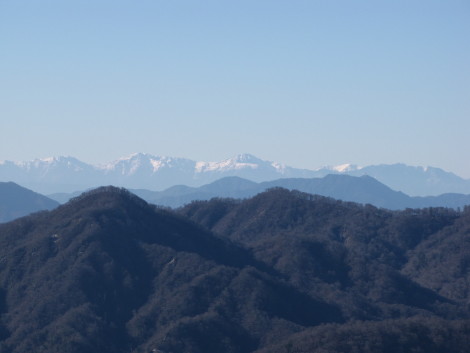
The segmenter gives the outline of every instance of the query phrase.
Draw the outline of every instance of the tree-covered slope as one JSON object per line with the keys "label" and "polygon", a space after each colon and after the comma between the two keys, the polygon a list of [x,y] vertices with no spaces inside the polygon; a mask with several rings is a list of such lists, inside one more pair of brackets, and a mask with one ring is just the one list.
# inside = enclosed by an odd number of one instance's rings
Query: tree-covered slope
{"label": "tree-covered slope", "polygon": [[176,212],[154,207],[124,189],[105,187],[87,193],[52,211],[44,211],[0,226],[0,353],[46,352],[107,353],[188,352],[192,353],[305,352],[465,352],[470,335],[469,323],[467,267],[468,210],[461,213],[447,209],[430,209],[393,212],[282,189],[273,189],[243,201],[223,199],[192,203]]}
{"label": "tree-covered slope", "polygon": [[342,322],[343,318],[338,308],[297,290],[264,265],[253,259],[249,251],[226,240],[217,237],[177,215],[163,210],[157,210],[128,192],[113,188],[103,188],[88,193],[51,212],[45,212],[0,226],[1,352],[147,352],[157,349],[167,352],[248,352],[279,338],[323,322]]}
{"label": "tree-covered slope", "polygon": [[[469,251],[468,212],[459,213],[449,209],[428,209],[394,212],[281,189],[274,189],[247,200],[214,199],[208,202],[194,202],[178,211],[210,230],[250,248],[258,260],[275,269],[296,288],[340,307],[346,320],[367,320],[367,324],[349,324],[340,326],[344,333],[341,339],[334,335],[339,326],[328,329],[326,341],[316,340],[310,344],[288,346],[291,352],[323,352],[329,345],[338,344],[331,352],[355,351],[345,342],[362,331],[363,351],[382,352],[384,344],[368,350],[363,348],[381,339],[385,342],[402,339],[409,340],[401,346],[390,346],[408,351],[428,342],[435,352],[445,352],[447,346],[431,340],[433,330],[448,332],[449,337],[458,332],[454,343],[458,346],[470,338],[467,321],[456,323],[454,319],[468,319],[468,263]],[[417,329],[424,333],[408,339],[406,329],[415,321]],[[302,335],[292,337],[294,343],[310,335],[308,330]],[[271,351],[290,352],[282,345]],[[385,334],[389,326],[395,331],[392,335]],[[367,334],[368,328],[374,327],[373,334]]]}

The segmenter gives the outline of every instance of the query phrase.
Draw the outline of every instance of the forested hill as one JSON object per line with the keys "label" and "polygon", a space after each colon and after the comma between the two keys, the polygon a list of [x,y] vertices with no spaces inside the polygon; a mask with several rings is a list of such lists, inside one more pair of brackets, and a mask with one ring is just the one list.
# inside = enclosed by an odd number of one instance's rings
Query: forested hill
{"label": "forested hill", "polygon": [[87,193],[52,211],[46,211],[0,225],[0,353],[38,352],[103,353],[186,352],[190,353],[307,352],[459,352],[467,352],[470,335],[469,319],[470,211],[458,212],[446,209],[430,209],[395,212],[275,188],[244,201],[221,199],[193,203],[175,212],[154,207],[123,189],[105,187]]}
{"label": "forested hill", "polygon": [[[468,314],[470,299],[470,208],[461,213],[445,208],[398,211],[389,211],[283,189],[273,189],[244,201],[223,199],[195,202],[179,210],[180,213],[218,234],[244,245],[251,250],[256,258],[276,270],[295,288],[339,306],[348,323],[307,329],[277,345],[272,345],[262,352],[395,352],[399,351],[434,352],[464,351],[470,337]],[[463,318],[467,320],[451,322],[444,319]],[[460,337],[461,341],[453,341],[452,337]],[[354,320],[366,320],[363,324]]]}
{"label": "forested hill", "polygon": [[[427,289],[423,293],[431,294],[428,289],[448,300],[470,303],[470,207],[466,207],[463,212],[442,208],[410,209],[403,211],[390,211],[369,206],[365,206],[278,188],[266,192],[244,201],[225,199],[195,202],[178,210],[181,214],[210,230],[250,249],[258,260],[285,274],[291,283],[317,291],[318,278],[312,282],[312,275],[315,274],[333,283],[347,283],[355,287],[361,285],[361,292],[397,299],[390,292],[404,290],[406,286],[396,286],[395,280],[412,285],[418,284]],[[413,290],[408,299],[420,291]],[[389,274],[392,278],[385,280]]]}

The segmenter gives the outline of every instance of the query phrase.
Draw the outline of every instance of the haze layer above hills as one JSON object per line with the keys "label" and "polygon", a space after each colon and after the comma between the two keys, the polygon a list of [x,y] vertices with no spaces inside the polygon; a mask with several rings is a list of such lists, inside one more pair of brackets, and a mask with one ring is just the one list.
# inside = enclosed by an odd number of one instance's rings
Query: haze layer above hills
{"label": "haze layer above hills", "polygon": [[364,353],[403,352],[444,352],[467,353],[470,334],[469,313],[469,213],[443,209],[412,210],[393,212],[282,189],[274,189],[243,201],[217,199],[192,203],[176,212],[155,208],[125,190],[109,187],[91,191],[52,211],[37,214],[0,225],[0,353],[80,353],[89,352],[112,353],[176,352],[203,353],[295,352],[332,353],[360,351]]}
{"label": "haze layer above hills", "polygon": [[241,199],[251,197],[268,189],[278,187],[329,197],[340,200],[372,205],[393,210],[412,208],[441,207],[459,208],[470,204],[470,195],[456,194],[443,194],[438,196],[418,197],[411,197],[401,192],[395,191],[371,177],[367,176],[356,177],[347,175],[338,175],[330,174],[322,178],[287,178],[258,183],[236,177],[227,177],[197,188],[193,188],[185,186],[175,186],[161,192],[154,192],[146,190],[132,190],[132,192],[149,202],[156,204],[176,208],[197,200],[208,200],[216,197]]}
{"label": "haze layer above hills", "polygon": [[[320,195],[346,201],[372,205],[393,210],[398,209],[434,207],[448,207],[456,209],[470,205],[470,195],[456,194],[444,194],[439,196],[417,197],[410,197],[403,193],[394,191],[369,176],[356,177],[345,175],[330,175],[320,178],[311,178],[307,179],[295,178],[288,178],[267,182],[258,183],[237,177],[227,177],[197,188],[185,186],[175,186],[160,192],[141,189],[130,190],[135,194],[150,203],[162,206],[177,208],[196,200],[208,200],[212,198],[229,198],[242,199],[251,197],[268,189],[278,187]],[[71,198],[79,196],[82,192],[53,194],[46,197],[11,182],[7,183],[0,183],[0,222],[5,222],[38,211],[51,209],[57,207],[58,203],[65,203]]]}
{"label": "haze layer above hills", "polygon": [[5,161],[0,163],[0,181],[12,181],[43,194],[50,194],[60,192],[72,192],[104,185],[115,185],[134,189],[163,190],[175,185],[200,186],[228,176],[236,176],[257,182],[271,181],[281,178],[318,178],[330,174],[345,174],[355,176],[369,175],[396,191],[401,191],[411,196],[422,196],[439,195],[445,193],[457,193],[470,194],[470,181],[438,168],[428,168],[408,166],[401,164],[368,166],[361,168],[349,165],[311,170],[294,168],[277,163],[263,160],[248,154],[242,154],[220,162],[199,162],[182,158],[162,157],[139,153],[105,165],[95,166],[80,161],[72,157],[63,157],[40,159],[28,162],[17,162]]}
{"label": "haze layer above hills", "polygon": [[[369,176],[355,177],[347,175],[338,175],[330,174],[322,178],[287,178],[258,183],[237,177],[226,177],[200,187],[192,187],[180,185],[171,187],[163,191],[153,191],[142,189],[131,189],[132,192],[150,203],[174,208],[182,206],[196,200],[208,200],[212,198],[230,198],[241,199],[251,197],[270,188],[279,187],[329,197],[340,200],[372,205],[393,210],[397,209],[435,207],[461,208],[470,204],[470,195],[456,194],[445,194],[437,196],[419,197],[411,197],[401,192],[394,191],[388,187]],[[73,197],[79,196],[81,192],[61,193],[48,195],[49,197],[61,203],[65,203]]]}
{"label": "haze layer above hills", "polygon": [[[237,177],[227,177],[197,188],[185,186],[175,186],[160,192],[141,189],[135,189],[131,191],[148,202],[157,205],[176,208],[197,200],[208,200],[212,198],[230,198],[241,199],[251,197],[268,189],[278,187],[331,197],[340,200],[372,205],[393,210],[397,209],[435,207],[448,207],[456,209],[470,205],[470,195],[456,194],[444,194],[439,196],[417,197],[410,197],[403,193],[394,191],[369,176],[356,177],[345,175],[334,175],[330,174],[322,178],[287,178],[266,182],[258,183]],[[0,223],[5,222],[39,211],[52,209],[74,197],[78,196],[83,192],[53,194],[46,197],[11,182],[5,183],[0,181]]]}

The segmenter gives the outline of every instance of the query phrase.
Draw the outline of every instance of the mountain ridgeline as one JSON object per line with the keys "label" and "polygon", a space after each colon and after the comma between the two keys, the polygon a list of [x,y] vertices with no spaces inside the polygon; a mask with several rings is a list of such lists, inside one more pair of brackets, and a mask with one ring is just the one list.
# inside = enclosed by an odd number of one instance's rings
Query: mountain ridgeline
{"label": "mountain ridgeline", "polygon": [[[208,200],[215,197],[228,197],[241,199],[255,196],[257,194],[273,187],[281,187],[291,190],[297,190],[305,192],[363,204],[370,204],[380,208],[397,209],[435,207],[448,207],[456,209],[470,205],[470,195],[456,194],[444,194],[439,196],[417,197],[411,197],[403,193],[392,190],[370,176],[355,177],[347,175],[331,175],[320,178],[287,178],[266,182],[258,183],[237,177],[227,177],[197,188],[186,186],[175,186],[160,192],[141,189],[130,190],[148,202],[162,206],[176,208],[197,200]],[[22,187],[14,183],[0,183],[0,223],[12,220],[34,212],[51,209],[58,206],[57,202],[64,203],[74,197],[79,196],[82,192],[51,194],[49,198]]]}
{"label": "mountain ridgeline", "polygon": [[124,189],[104,187],[86,193],[51,211],[44,211],[0,225],[0,353],[36,352],[103,353],[186,352],[190,353],[319,352],[467,352],[470,333],[470,208],[459,212],[451,209],[433,208],[418,210],[390,211],[279,188],[271,189],[246,200],[220,199],[194,202],[174,211],[155,207]]}
{"label": "mountain ridgeline", "polygon": [[470,181],[438,168],[409,166],[402,164],[362,166],[344,165],[333,167],[326,167],[315,170],[295,168],[276,162],[266,161],[249,154],[241,154],[219,162],[196,161],[184,158],[158,156],[142,153],[137,153],[104,165],[93,165],[82,162],[72,157],[58,157],[34,160],[27,162],[0,161],[0,180],[12,181],[41,193],[48,194],[63,192],[68,193],[104,185],[115,185],[133,189],[142,188],[152,190],[162,190],[178,184],[198,187],[225,177],[238,177],[257,182],[270,181],[282,178],[321,178],[329,174],[339,174],[355,176],[369,175],[394,190],[400,191],[412,196],[425,196],[452,193],[470,194]]}
{"label": "mountain ridgeline", "polygon": [[470,204],[470,195],[458,194],[443,194],[438,196],[416,197],[411,197],[401,192],[393,190],[369,176],[357,177],[346,175],[329,174],[322,178],[286,178],[258,183],[237,177],[227,177],[197,188],[185,186],[175,186],[160,192],[154,192],[140,189],[132,191],[149,202],[160,205],[176,208],[197,200],[209,200],[215,197],[226,197],[242,199],[250,197],[274,187],[280,187],[333,198],[341,200],[373,205],[377,207],[395,210],[410,208],[440,207],[461,208]]}
{"label": "mountain ridgeline", "polygon": [[[252,197],[261,192],[274,187],[281,187],[291,190],[295,190],[363,204],[370,204],[378,207],[396,210],[410,208],[440,207],[461,208],[470,204],[470,195],[458,194],[445,194],[437,196],[417,197],[411,197],[401,192],[393,190],[369,176],[355,177],[347,175],[339,175],[331,174],[321,178],[286,178],[258,183],[237,177],[226,177],[209,184],[198,187],[191,187],[178,184],[163,191],[153,191],[142,189],[131,189],[131,191],[148,202],[162,206],[176,208],[197,200],[208,200],[215,197],[227,197],[240,199]],[[73,197],[78,196],[81,192],[69,193],[62,193],[53,194],[48,196],[59,202],[63,203]]]}
{"label": "mountain ridgeline", "polygon": [[20,186],[12,182],[0,182],[0,223],[9,221],[29,214],[35,212],[45,210],[50,210],[58,206],[58,202],[47,197]]}

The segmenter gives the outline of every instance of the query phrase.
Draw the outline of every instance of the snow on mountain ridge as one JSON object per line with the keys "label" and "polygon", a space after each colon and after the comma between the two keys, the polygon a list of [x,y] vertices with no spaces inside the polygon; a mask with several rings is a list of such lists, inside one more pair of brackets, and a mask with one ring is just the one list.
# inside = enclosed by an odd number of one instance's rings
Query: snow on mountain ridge
{"label": "snow on mountain ridge", "polygon": [[238,170],[246,168],[257,169],[259,165],[252,163],[243,163],[237,162],[231,159],[228,159],[221,162],[197,162],[196,165],[195,170],[197,173],[212,172],[221,172],[231,170]]}
{"label": "snow on mountain ridge", "polygon": [[347,164],[343,164],[331,167],[332,170],[342,173],[359,170],[363,168],[354,164],[346,163]]}
{"label": "snow on mountain ridge", "polygon": [[277,171],[283,175],[288,167],[284,164],[279,163],[275,162],[271,162],[271,166]]}
{"label": "snow on mountain ridge", "polygon": [[283,171],[285,167],[283,165],[273,162],[264,161],[250,154],[239,154],[231,158],[218,162],[207,162],[201,161],[196,163],[195,170],[197,173],[210,172],[226,172],[232,170],[240,170],[247,169],[254,170],[258,169],[262,166],[270,166],[276,169],[276,170]]}
{"label": "snow on mountain ridge", "polygon": [[53,156],[55,157],[38,158],[28,161],[12,162],[18,167],[28,170],[36,170],[40,169],[46,171],[52,168],[60,168],[60,166],[64,166],[68,169],[74,171],[79,171],[91,166],[73,157],[69,156]]}
{"label": "snow on mountain ridge", "polygon": [[438,168],[410,166],[403,164],[385,164],[362,167],[349,163],[312,170],[295,168],[279,163],[260,159],[250,154],[242,154],[217,162],[196,161],[188,159],[153,155],[145,153],[135,153],[103,165],[95,165],[84,163],[73,157],[51,157],[24,162],[0,161],[0,179],[15,181],[25,186],[41,192],[54,192],[73,191],[101,185],[114,185],[132,188],[147,188],[151,190],[160,190],[175,185],[199,186],[227,176],[236,176],[257,182],[273,180],[281,178],[316,178],[331,174],[346,174],[354,176],[369,175],[395,190],[402,191],[413,196],[422,196],[437,195],[450,192],[470,194],[470,181]]}
{"label": "snow on mountain ridge", "polygon": [[268,168],[282,175],[289,169],[295,169],[280,163],[262,160],[253,155],[245,153],[220,161],[213,162],[199,161],[194,161],[190,159],[164,156],[157,156],[146,153],[134,153],[105,164],[87,164],[73,157],[56,156],[19,162],[1,161],[0,165],[4,165],[8,163],[13,163],[20,168],[29,170],[36,169],[46,170],[52,167],[58,167],[61,165],[70,169],[80,170],[86,167],[109,174],[117,172],[122,175],[132,175],[142,169],[150,169],[154,173],[165,168],[190,169],[195,173],[214,172],[223,172],[247,170],[256,170],[260,168]]}
{"label": "snow on mountain ridge", "polygon": [[144,169],[152,173],[156,173],[161,170],[166,168],[168,169],[175,168],[179,170],[190,168],[193,169],[196,162],[183,158],[163,156],[157,156],[145,153],[135,153],[106,164],[102,165],[99,168],[109,173],[118,172],[122,175],[132,175],[136,173],[140,170]]}

